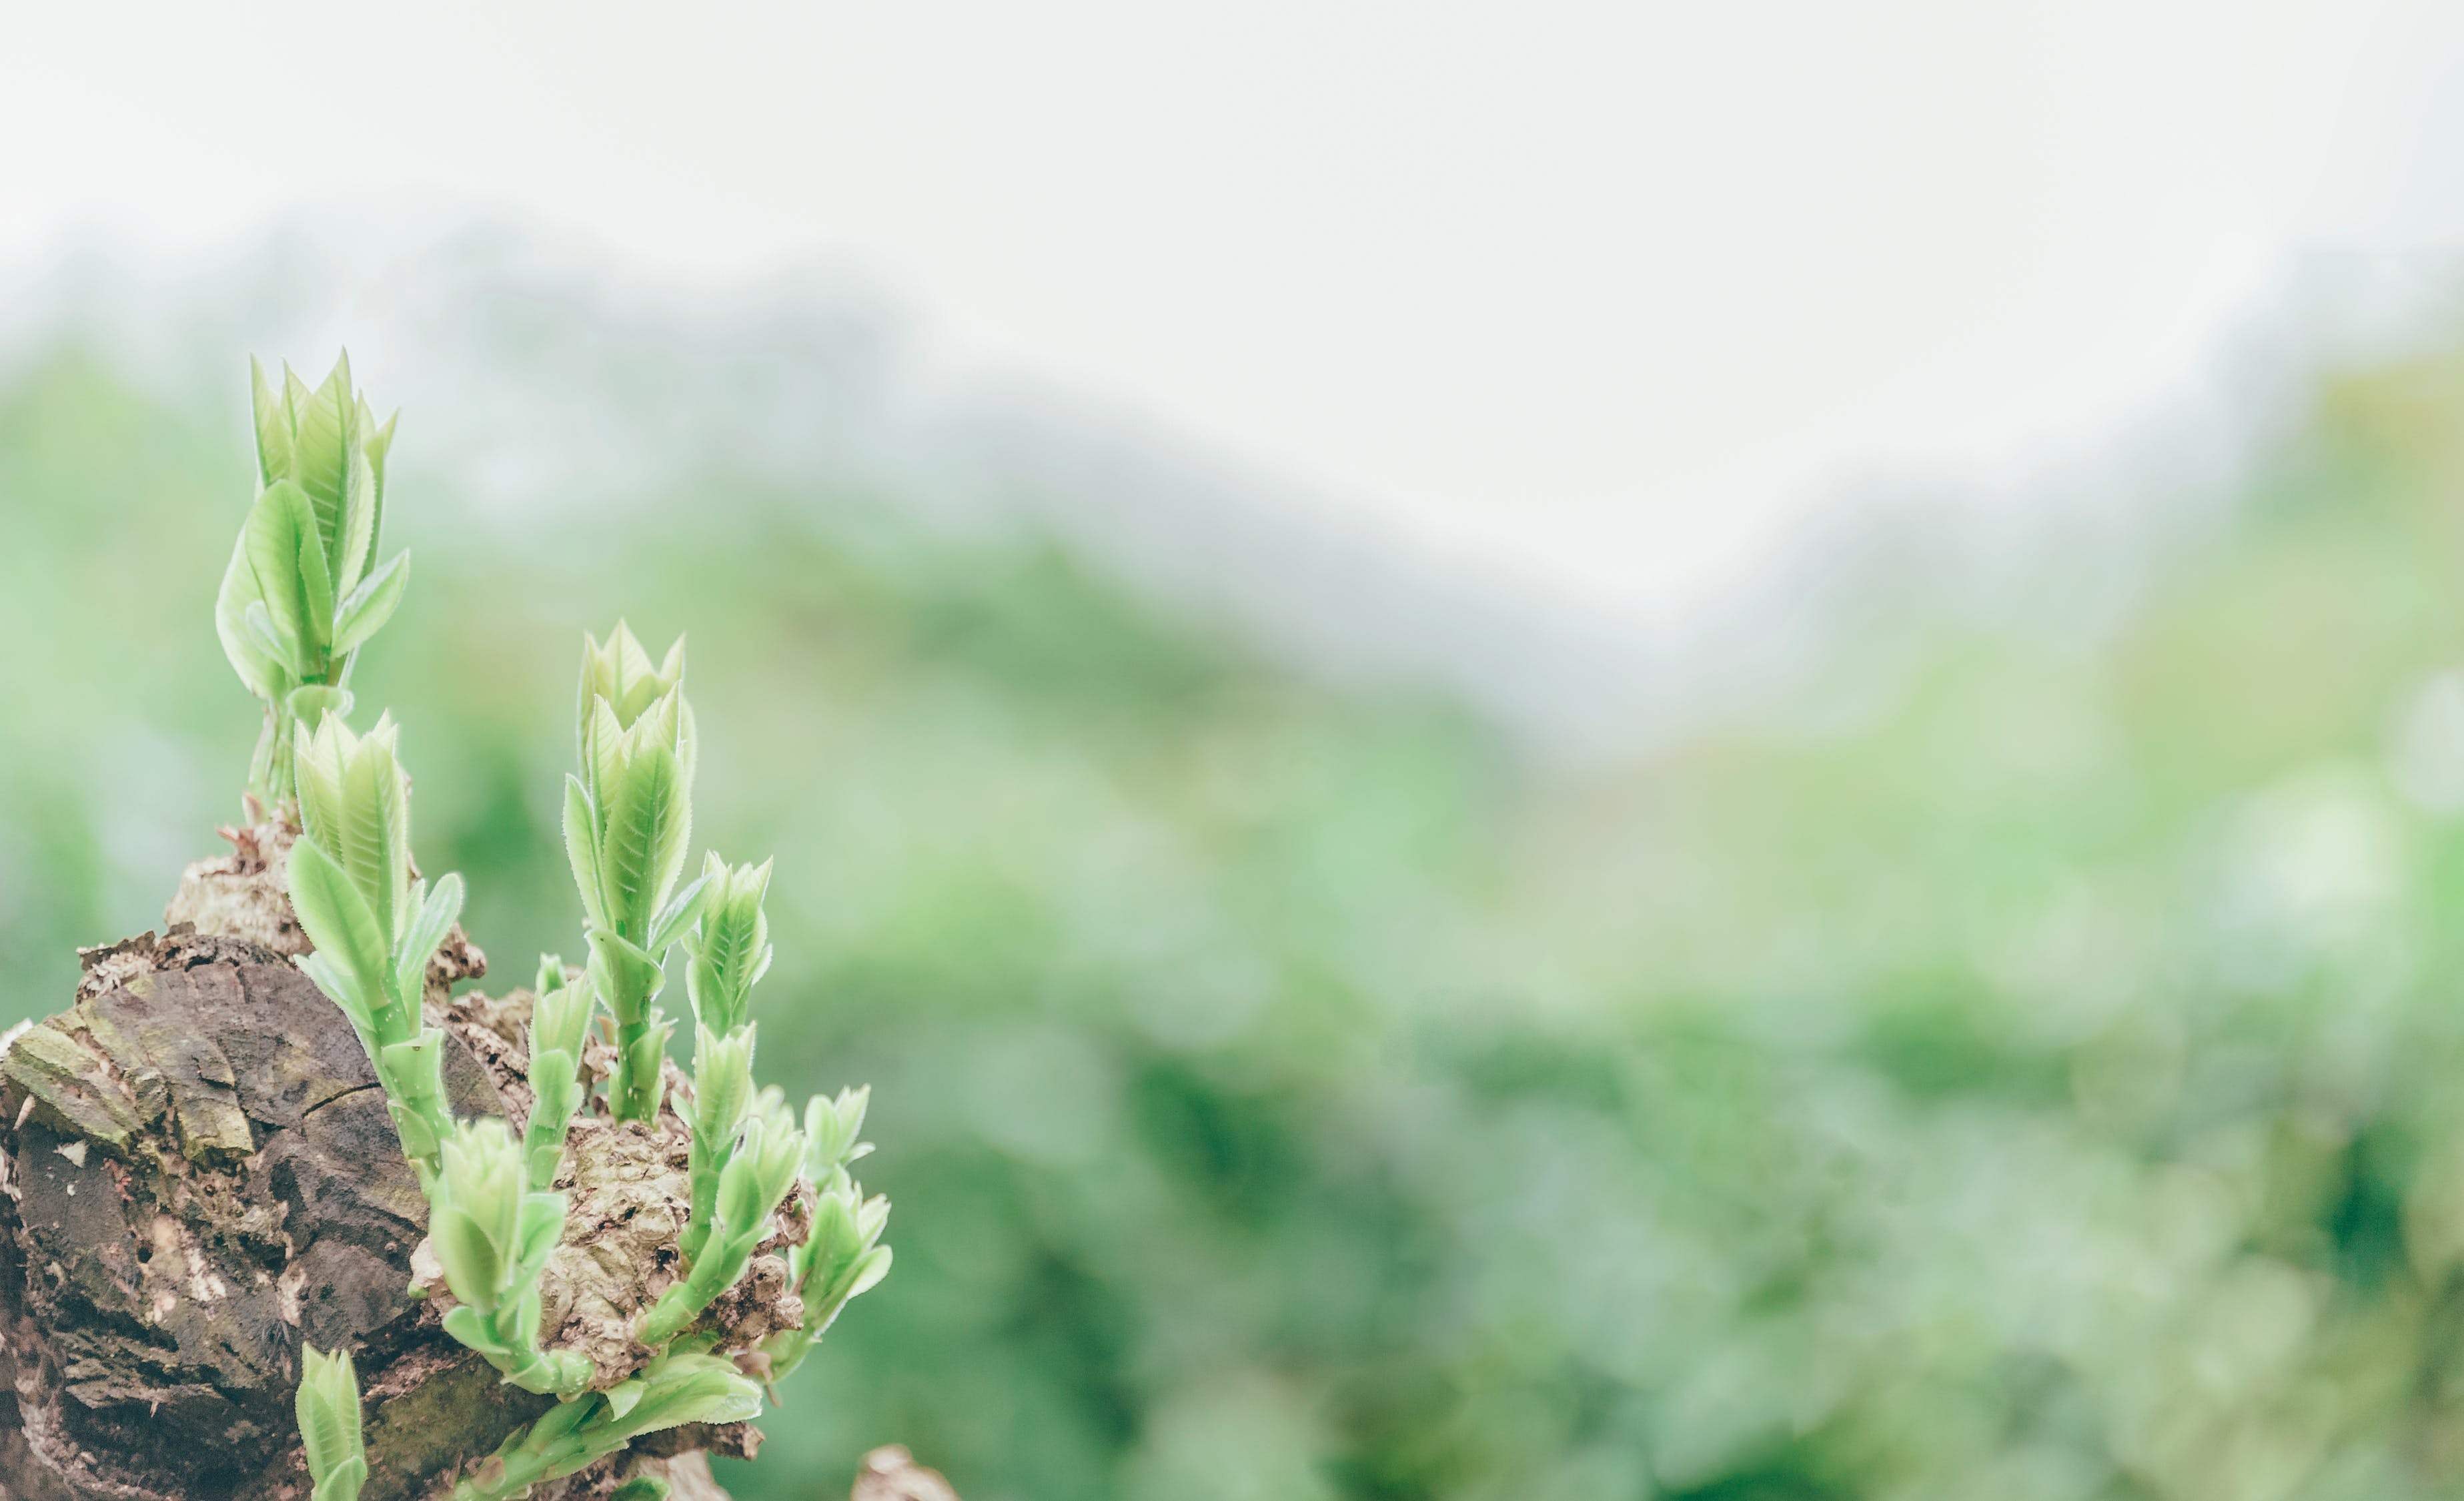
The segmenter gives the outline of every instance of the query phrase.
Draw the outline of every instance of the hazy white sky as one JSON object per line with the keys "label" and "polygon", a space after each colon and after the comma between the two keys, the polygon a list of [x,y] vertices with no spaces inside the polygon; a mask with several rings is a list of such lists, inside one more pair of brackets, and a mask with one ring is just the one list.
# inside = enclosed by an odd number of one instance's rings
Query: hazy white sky
{"label": "hazy white sky", "polygon": [[2004,475],[2161,408],[2211,371],[2225,340],[2277,298],[2293,268],[2320,249],[2410,254],[2464,241],[2464,12],[2403,0],[2086,0],[1462,5],[994,3],[621,5],[486,3],[41,6],[0,0],[0,256],[32,260],[98,234],[169,253],[227,243],[302,203],[479,202],[527,213],[687,276],[743,274],[811,253],[855,256],[905,288],[954,349],[1053,376],[1256,454],[1365,519],[1614,608],[1681,594],[1822,499],[1840,475],[1912,464]]}

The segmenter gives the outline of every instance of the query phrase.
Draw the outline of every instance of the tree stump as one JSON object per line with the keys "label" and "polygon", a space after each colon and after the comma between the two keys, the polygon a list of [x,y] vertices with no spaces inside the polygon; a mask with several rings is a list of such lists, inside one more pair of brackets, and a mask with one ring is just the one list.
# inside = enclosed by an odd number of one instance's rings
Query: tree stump
{"label": "tree stump", "polygon": [[[172,930],[81,953],[85,970],[70,1009],[12,1033],[0,1071],[0,1501],[302,1501],[309,1489],[293,1411],[302,1344],[353,1350],[362,1378],[370,1474],[364,1501],[408,1501],[431,1494],[553,1402],[512,1386],[443,1332],[433,1302],[414,1295],[413,1251],[425,1238],[427,1207],[365,1054],[346,1019],[289,960],[306,949],[280,886],[289,831],[271,825],[232,834],[238,854],[192,867],[171,909]],[[527,1111],[529,1093],[510,1065],[504,1002],[446,996],[449,982],[482,973],[485,960],[456,929],[429,967],[429,1008],[449,1032],[443,1075],[457,1115]],[[582,1473],[533,1491],[539,1501],[602,1495],[634,1474],[665,1477],[676,1501],[724,1501],[700,1450],[750,1456],[759,1431],[739,1424],[662,1432]]]}

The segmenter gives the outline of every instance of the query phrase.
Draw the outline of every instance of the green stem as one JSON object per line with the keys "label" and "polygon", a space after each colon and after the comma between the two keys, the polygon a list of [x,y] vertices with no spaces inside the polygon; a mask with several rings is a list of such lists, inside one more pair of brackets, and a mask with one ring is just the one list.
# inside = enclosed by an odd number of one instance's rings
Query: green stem
{"label": "green stem", "polygon": [[690,1173],[691,1204],[688,1223],[679,1239],[679,1252],[688,1268],[698,1260],[710,1237],[715,1217],[720,1177],[733,1138],[705,1144],[697,1132],[691,1145]]}
{"label": "green stem", "polygon": [[660,1065],[665,1055],[668,1033],[663,1015],[652,1004],[665,980],[662,967],[638,958],[639,948],[629,941],[610,942],[596,929],[590,938],[604,994],[615,1022],[616,1059],[608,1093],[610,1114],[616,1120],[655,1120],[661,1103],[663,1085]]}

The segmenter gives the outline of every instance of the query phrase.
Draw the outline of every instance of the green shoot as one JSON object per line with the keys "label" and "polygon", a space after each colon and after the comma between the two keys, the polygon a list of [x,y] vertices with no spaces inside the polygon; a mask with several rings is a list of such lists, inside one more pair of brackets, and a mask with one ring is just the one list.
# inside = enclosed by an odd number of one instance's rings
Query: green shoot
{"label": "green shoot", "polygon": [[636,1336],[647,1344],[661,1347],[676,1337],[708,1305],[736,1282],[757,1246],[766,1237],[771,1218],[798,1177],[805,1151],[791,1114],[773,1091],[767,1091],[743,1126],[743,1137],[718,1177],[712,1225],[699,1256],[693,1261],[684,1277],[669,1288],[646,1313]]}
{"label": "green shoot", "polygon": [[871,1150],[858,1139],[869,1100],[869,1090],[842,1091],[834,1100],[816,1095],[808,1103],[805,1115],[806,1175],[817,1187],[816,1213],[807,1241],[788,1250],[790,1287],[804,1302],[804,1318],[801,1327],[775,1335],[763,1345],[774,1382],[792,1373],[848,1301],[876,1285],[891,1269],[891,1249],[878,1244],[890,1212],[889,1200],[877,1195],[867,1200],[847,1167]]}
{"label": "green shoot", "polygon": [[602,1392],[562,1403],[511,1438],[451,1490],[451,1501],[512,1501],[536,1486],[578,1471],[602,1457],[620,1450],[640,1435],[691,1423],[720,1424],[747,1421],[760,1414],[760,1391],[726,1359],[701,1354],[671,1354],[647,1367],[639,1376]]}
{"label": "green shoot", "polygon": [[764,902],[773,862],[731,868],[714,850],[706,855],[703,876],[705,898],[693,933],[686,940],[688,995],[699,1025],[719,1035],[726,1035],[748,1021],[750,990],[766,973],[772,958]]}
{"label": "green shoot", "polygon": [[584,1095],[579,1060],[596,998],[586,976],[569,980],[560,957],[543,956],[536,983],[529,1040],[530,1055],[528,1075],[535,1098],[523,1136],[528,1181],[535,1186],[552,1185],[560,1168],[569,1125]]}
{"label": "green shoot", "polygon": [[346,1350],[326,1354],[303,1345],[301,1378],[294,1404],[313,1488],[312,1501],[355,1501],[369,1474],[363,1447],[360,1394],[353,1360]]}
{"label": "green shoot", "polygon": [[605,647],[586,635],[579,717],[581,774],[568,778],[563,832],[584,909],[593,987],[615,1020],[617,1057],[609,1090],[610,1111],[616,1119],[651,1120],[662,1102],[661,1065],[672,1027],[653,1003],[664,982],[664,958],[693,919],[703,881],[675,893],[689,846],[696,740],[693,713],[683,695],[684,647],[678,640],[656,669],[621,621]]}
{"label": "green shoot", "polygon": [[346,352],[314,390],[286,368],[279,392],[252,361],[260,487],[226,570],[216,605],[217,634],[236,673],[266,705],[266,726],[251,767],[251,795],[269,812],[293,794],[294,727],[351,705],[347,686],[357,651],[390,617],[407,585],[408,554],[401,553],[378,566],[385,465],[395,419],[377,424],[364,399],[353,388]]}
{"label": "green shoot", "polygon": [[439,1145],[451,1125],[441,1080],[443,1031],[425,1026],[421,1004],[428,963],[460,913],[464,894],[458,876],[447,874],[431,888],[410,877],[408,784],[397,760],[397,728],[384,716],[366,737],[357,737],[329,710],[314,734],[297,725],[294,755],[304,830],[289,857],[289,888],[295,911],[315,950],[299,965],[351,1021],[375,1067],[404,1148],[428,1181],[437,1170]]}
{"label": "green shoot", "polygon": [[531,1189],[523,1152],[501,1120],[486,1117],[457,1125],[442,1146],[442,1168],[430,1196],[429,1238],[457,1304],[444,1317],[446,1331],[497,1367],[506,1380],[530,1391],[568,1397],[582,1390],[592,1373],[587,1359],[573,1352],[541,1352],[538,1342],[540,1313],[539,1276],[562,1231],[566,1205],[563,1194]]}
{"label": "green shoot", "polygon": [[678,1248],[688,1264],[697,1261],[715,1226],[720,1181],[739,1149],[746,1115],[754,1099],[752,1067],[756,1028],[749,1023],[724,1038],[715,1038],[706,1026],[696,1030],[695,1074],[689,1173],[691,1205],[688,1223]]}
{"label": "green shoot", "polygon": [[686,938],[688,993],[695,1015],[694,1093],[690,1163],[691,1215],[679,1247],[688,1264],[697,1259],[712,1231],[720,1180],[737,1149],[740,1127],[753,1098],[754,1025],[748,1020],[751,988],[766,971],[772,956],[763,903],[772,865],[731,868],[714,851],[706,856],[701,911],[693,935]]}

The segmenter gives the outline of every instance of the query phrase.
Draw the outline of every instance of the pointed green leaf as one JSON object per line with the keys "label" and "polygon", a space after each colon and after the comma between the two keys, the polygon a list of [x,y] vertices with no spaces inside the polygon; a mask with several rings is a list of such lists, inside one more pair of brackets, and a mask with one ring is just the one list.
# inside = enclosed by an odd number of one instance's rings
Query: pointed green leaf
{"label": "pointed green leaf", "polygon": [[691,705],[679,693],[677,696],[677,717],[673,741],[678,761],[680,778],[689,795],[697,768],[697,722]]}
{"label": "pointed green leaf", "polygon": [[442,876],[417,910],[394,957],[396,994],[407,1004],[416,1004],[423,991],[429,963],[460,914],[464,900],[464,885],[456,872]]}
{"label": "pointed green leaf", "polygon": [[[337,594],[348,595],[365,576],[372,556],[376,500],[374,473],[363,445],[352,449],[339,535],[331,540],[332,571]],[[364,402],[358,402],[354,427],[366,411]]]}
{"label": "pointed green leaf", "polygon": [[372,1046],[376,1025],[373,1000],[364,991],[358,978],[332,960],[326,953],[312,953],[298,958],[296,962],[326,997],[343,1011],[361,1036],[363,1046]]}
{"label": "pointed green leaf", "polygon": [[604,806],[612,802],[624,773],[625,734],[612,706],[603,697],[585,706],[583,739],[583,773],[595,801]]}
{"label": "pointed green leaf", "polygon": [[252,599],[243,611],[243,627],[252,643],[259,652],[279,664],[285,673],[295,676],[300,672],[300,654],[295,642],[287,637],[263,600]]}
{"label": "pointed green leaf", "polygon": [[291,674],[282,656],[269,652],[246,626],[246,613],[250,606],[263,607],[248,559],[248,541],[245,528],[234,544],[217,597],[215,618],[217,635],[233,671],[253,695],[271,700],[277,699],[289,688]]}
{"label": "pointed green leaf", "polygon": [[650,955],[664,957],[699,916],[704,903],[709,894],[709,876],[697,877],[675,895],[654,922],[646,952]]}
{"label": "pointed green leaf", "polygon": [[760,1390],[725,1358],[702,1355],[671,1355],[644,1371],[642,1395],[616,1419],[623,1430],[632,1437],[690,1423],[718,1424],[748,1421],[760,1415]]}
{"label": "pointed green leaf", "polygon": [[429,1117],[417,1110],[399,1101],[388,1099],[388,1110],[406,1157],[419,1162],[429,1161],[441,1148],[442,1137]]}
{"label": "pointed green leaf", "polygon": [[874,1287],[888,1275],[892,1264],[892,1247],[874,1247],[861,1258],[849,1286],[839,1301],[848,1301]]}
{"label": "pointed green leaf", "polygon": [[303,1345],[302,1375],[294,1405],[316,1501],[352,1501],[366,1477],[360,1398],[355,1371],[347,1353],[325,1354]]}
{"label": "pointed green leaf", "polygon": [[297,444],[296,435],[302,416],[313,398],[313,391],[285,362],[283,372],[283,396],[288,426],[295,436],[294,447],[296,455]]}
{"label": "pointed green leaf", "polygon": [[302,534],[297,542],[299,550],[296,564],[300,585],[302,641],[317,654],[329,654],[334,627],[334,586],[324,554],[313,537]]}
{"label": "pointed green leaf", "polygon": [[382,425],[373,423],[372,416],[363,402],[361,409],[361,425],[367,436],[364,447],[376,484],[378,497],[381,505],[385,476],[385,463],[398,423],[399,411],[391,413]]}
{"label": "pointed green leaf", "polygon": [[602,887],[618,929],[637,941],[648,938],[650,920],[664,894],[657,882],[668,854],[689,831],[689,817],[675,758],[665,744],[647,745],[627,766],[612,792],[602,856]]}
{"label": "pointed green leaf", "polygon": [[499,1347],[488,1330],[485,1319],[479,1311],[466,1303],[447,1311],[441,1321],[447,1333],[467,1347],[486,1355]]}
{"label": "pointed green leaf", "polygon": [[498,1305],[503,1290],[505,1264],[498,1247],[474,1217],[454,1206],[431,1207],[429,1237],[453,1296],[484,1313],[493,1312]]}
{"label": "pointed green leaf", "polygon": [[291,415],[282,398],[269,381],[261,362],[252,357],[253,415],[260,465],[260,486],[269,485],[288,475],[292,455]]}
{"label": "pointed green leaf", "polygon": [[386,972],[387,942],[360,890],[314,839],[302,838],[294,844],[289,860],[289,884],[295,911],[310,941],[354,976],[361,996],[371,1002]]}
{"label": "pointed green leaf", "polygon": [[579,982],[570,982],[535,993],[530,1032],[531,1048],[534,1055],[554,1052],[577,1059],[582,1052],[594,1000],[593,988],[586,977]]}
{"label": "pointed green leaf", "polygon": [[516,1259],[524,1269],[535,1273],[557,1245],[561,1235],[567,1207],[564,1195],[553,1192],[532,1192],[522,1202],[517,1234],[518,1244]]}
{"label": "pointed green leaf", "polygon": [[294,768],[304,830],[309,838],[331,848],[339,848],[342,824],[343,766],[342,737],[347,733],[338,717],[300,717],[294,723]]}
{"label": "pointed green leaf", "polygon": [[[278,628],[282,642],[305,641],[309,633],[304,616],[307,586],[299,575],[302,547],[316,545],[308,499],[297,485],[287,479],[275,481],[258,495],[244,524],[243,539],[257,595]],[[296,674],[298,671],[299,659],[295,648],[291,660]]]}
{"label": "pointed green leaf", "polygon": [[586,915],[593,928],[605,928],[611,925],[601,883],[602,856],[599,846],[597,813],[580,778],[568,774],[563,817],[563,829],[569,861]]}
{"label": "pointed green leaf", "polygon": [[390,722],[383,718],[345,761],[334,855],[358,884],[388,939],[399,926],[399,911],[407,880],[408,840],[407,795],[393,749]]}
{"label": "pointed green leaf", "polygon": [[351,463],[359,452],[356,399],[350,386],[349,362],[345,351],[323,383],[299,406],[296,430],[293,476],[312,506],[314,531],[333,572],[343,529],[343,507],[349,485]]}
{"label": "pointed green leaf", "polygon": [[577,1062],[571,1054],[559,1050],[548,1050],[535,1055],[530,1061],[534,1101],[531,1115],[525,1125],[524,1144],[527,1181],[539,1185],[552,1184],[561,1167],[567,1129],[581,1099]]}
{"label": "pointed green leaf", "polygon": [[[662,967],[660,959],[610,928],[594,928],[585,936],[592,947],[594,960],[603,960],[610,972],[635,986],[654,984]],[[632,966],[636,972],[628,977],[621,975],[626,966]]]}
{"label": "pointed green leaf", "polygon": [[333,651],[337,656],[360,649],[389,619],[406,591],[408,575],[408,550],[398,553],[362,582],[341,606],[335,626]]}
{"label": "pointed green leaf", "polygon": [[370,1472],[364,1457],[354,1456],[336,1468],[313,1487],[310,1501],[357,1501]]}

